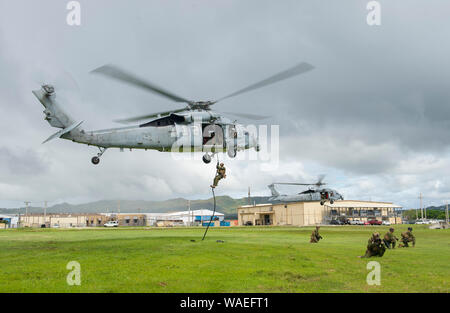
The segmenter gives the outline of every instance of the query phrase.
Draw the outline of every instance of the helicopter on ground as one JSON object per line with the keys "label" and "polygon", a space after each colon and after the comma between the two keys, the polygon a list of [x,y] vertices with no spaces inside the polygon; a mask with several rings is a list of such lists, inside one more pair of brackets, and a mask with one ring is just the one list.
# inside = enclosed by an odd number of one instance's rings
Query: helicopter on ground
{"label": "helicopter on ground", "polygon": [[[268,201],[290,202],[305,201],[320,201],[320,204],[323,205],[328,201],[332,204],[337,200],[344,200],[343,196],[335,190],[327,188],[322,188],[323,185],[327,185],[323,181],[324,176],[320,176],[317,182],[312,184],[298,183],[273,183],[267,186],[271,189],[272,197]],[[282,195],[275,189],[275,185],[294,185],[311,186],[315,186],[315,188],[313,187],[294,195]]]}
{"label": "helicopter on ground", "polygon": [[[212,156],[219,152],[227,152],[229,157],[234,158],[238,151],[253,148],[258,152],[260,148],[257,137],[249,132],[244,126],[223,116],[223,114],[211,110],[211,106],[218,102],[295,76],[311,70],[315,67],[307,63],[303,62],[287,70],[214,101],[194,101],[188,100],[129,73],[113,65],[106,65],[95,69],[91,73],[100,74],[151,92],[179,103],[187,103],[185,107],[178,109],[155,113],[119,120],[117,122],[125,123],[142,122],[138,125],[100,130],[92,131],[86,131],[80,127],[83,121],[76,121],[71,118],[56,99],[56,90],[51,84],[43,84],[40,90],[34,90],[33,93],[45,108],[44,112],[46,121],[53,127],[62,129],[46,139],[44,143],[56,138],[61,138],[88,145],[97,146],[100,152],[90,160],[95,165],[99,164],[101,157],[108,148],[157,150],[163,152],[204,152],[203,162],[207,164],[211,162]],[[268,117],[251,114],[240,113],[228,113],[228,114],[256,120],[264,119]]]}

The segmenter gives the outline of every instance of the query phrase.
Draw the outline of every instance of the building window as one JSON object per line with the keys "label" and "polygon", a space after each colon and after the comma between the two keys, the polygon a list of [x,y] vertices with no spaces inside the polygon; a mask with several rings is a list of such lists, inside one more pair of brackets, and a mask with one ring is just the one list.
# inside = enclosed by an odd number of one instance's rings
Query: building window
{"label": "building window", "polygon": [[125,222],[127,224],[131,223],[130,222],[130,219],[126,219]]}

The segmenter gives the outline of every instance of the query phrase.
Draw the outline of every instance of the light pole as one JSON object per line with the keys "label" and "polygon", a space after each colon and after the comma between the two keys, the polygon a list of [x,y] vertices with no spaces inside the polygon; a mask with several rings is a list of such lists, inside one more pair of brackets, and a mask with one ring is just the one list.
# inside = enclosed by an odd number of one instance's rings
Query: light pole
{"label": "light pole", "polygon": [[46,229],[46,213],[47,205],[47,201],[44,201],[44,225]]}
{"label": "light pole", "polygon": [[29,222],[28,219],[28,207],[31,202],[30,201],[26,201],[24,202],[26,206],[26,212],[25,216],[27,224]]}

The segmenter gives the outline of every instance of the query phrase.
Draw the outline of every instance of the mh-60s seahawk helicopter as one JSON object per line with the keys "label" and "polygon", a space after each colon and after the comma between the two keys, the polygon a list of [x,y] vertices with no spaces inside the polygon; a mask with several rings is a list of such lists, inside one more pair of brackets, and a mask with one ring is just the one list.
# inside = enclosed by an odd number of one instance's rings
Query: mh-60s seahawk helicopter
{"label": "mh-60s seahawk helicopter", "polygon": [[[73,120],[56,100],[56,94],[55,89],[52,85],[44,84],[40,90],[32,91],[44,107],[45,120],[53,127],[62,129],[49,137],[44,143],[55,138],[61,138],[88,145],[97,146],[101,152],[92,158],[92,163],[96,165],[100,163],[100,158],[108,148],[151,149],[166,152],[172,151],[181,152],[206,152],[202,159],[206,163],[210,163],[213,155],[218,152],[226,152],[233,159],[238,151],[253,148],[258,152],[260,148],[256,136],[250,134],[243,125],[237,124],[219,113],[211,110],[211,106],[218,102],[289,78],[312,70],[313,66],[307,63],[301,63],[296,66],[214,101],[192,101],[179,96],[112,65],[105,65],[91,72],[108,77],[143,89],[180,103],[187,103],[186,107],[174,110],[156,113],[120,120],[118,122],[126,123],[146,121],[138,125],[94,131],[86,131],[79,126],[83,123]],[[251,114],[233,113],[229,114],[257,120],[266,117]]]}
{"label": "mh-60s seahawk helicopter", "polygon": [[[271,191],[272,197],[268,199],[271,201],[289,202],[304,201],[320,201],[320,204],[323,205],[328,201],[332,204],[337,200],[344,200],[343,196],[335,190],[327,188],[320,188],[327,183],[323,183],[323,177],[325,176],[321,175],[316,183],[309,184],[301,183],[273,183],[268,186]],[[275,185],[293,185],[312,186],[316,186],[316,188],[310,188],[304,191],[294,195],[282,195],[275,189]]]}

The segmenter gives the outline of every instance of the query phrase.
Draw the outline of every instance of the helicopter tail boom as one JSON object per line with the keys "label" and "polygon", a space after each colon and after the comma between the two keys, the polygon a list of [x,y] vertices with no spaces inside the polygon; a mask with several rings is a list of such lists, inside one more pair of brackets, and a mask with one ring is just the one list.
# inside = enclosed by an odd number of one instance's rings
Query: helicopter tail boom
{"label": "helicopter tail boom", "polygon": [[55,91],[53,86],[49,85],[44,85],[40,90],[36,90],[32,91],[33,93],[45,108],[44,112],[45,116],[44,120],[45,119],[52,127],[64,129],[74,125],[75,121],[64,111],[58,102],[56,102],[56,96]]}
{"label": "helicopter tail boom", "polygon": [[80,127],[82,122],[77,122],[72,119],[62,108],[56,100],[56,96],[55,91],[53,86],[49,85],[43,85],[41,89],[32,91],[33,93],[45,108],[44,112],[45,116],[45,120],[53,127],[61,129],[46,140],[43,143],[47,142],[55,138],[60,138],[64,136],[64,138],[72,138],[71,133],[83,131]]}

